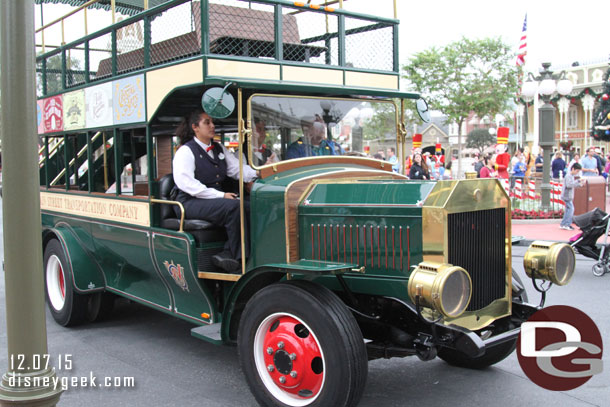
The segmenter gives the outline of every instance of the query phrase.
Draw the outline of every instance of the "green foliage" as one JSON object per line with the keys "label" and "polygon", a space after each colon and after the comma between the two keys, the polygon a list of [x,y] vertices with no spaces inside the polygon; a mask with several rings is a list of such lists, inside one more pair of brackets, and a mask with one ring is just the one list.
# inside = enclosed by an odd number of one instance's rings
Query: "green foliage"
{"label": "green foliage", "polygon": [[480,152],[483,152],[485,148],[492,145],[496,143],[496,137],[490,134],[488,129],[474,129],[467,135],[466,144],[466,148],[474,148],[479,149]]}
{"label": "green foliage", "polygon": [[396,121],[395,117],[396,111],[393,105],[388,103],[376,103],[372,105],[374,113],[372,117],[362,123],[363,127],[363,136],[365,140],[384,139],[387,133],[395,135],[396,131]]}
{"label": "green foliage", "polygon": [[[62,91],[61,77],[62,67],[62,59],[60,54],[47,58],[46,62],[47,94],[53,94]],[[74,75],[82,69],[80,60],[76,58],[72,57],[67,60],[67,76]],[[39,95],[42,95],[42,72],[37,71],[36,79],[37,81],[37,90]],[[42,64],[39,64],[38,68],[41,69]]]}
{"label": "green foliage", "polygon": [[[386,138],[386,135],[390,134],[389,138],[396,138],[396,125],[395,110],[394,106],[388,103],[374,103],[372,106],[374,112],[372,117],[362,123],[363,127],[363,136],[365,140],[374,140]],[[404,115],[405,125],[408,129],[411,124],[415,122],[416,113],[413,106],[405,105],[405,113]],[[394,99],[395,103],[398,108],[400,108],[400,100]],[[400,119],[400,111],[398,114]]]}
{"label": "green foliage", "polygon": [[514,55],[510,47],[502,42],[499,38],[495,39],[490,38],[478,40],[462,39],[441,48],[434,47],[416,54],[410,59],[408,64],[403,67],[404,75],[412,87],[427,98],[432,110],[438,110],[448,117],[448,122],[454,122],[461,126],[471,111],[480,117],[489,116],[504,112],[517,90],[517,68],[513,62]]}

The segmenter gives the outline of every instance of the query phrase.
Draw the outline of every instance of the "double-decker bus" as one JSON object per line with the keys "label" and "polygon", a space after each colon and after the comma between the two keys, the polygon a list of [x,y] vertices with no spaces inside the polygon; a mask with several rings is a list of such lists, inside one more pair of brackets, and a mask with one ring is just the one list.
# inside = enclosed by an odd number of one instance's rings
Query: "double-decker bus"
{"label": "double-decker bus", "polygon": [[[398,20],[360,14],[329,6],[281,0],[225,1],[172,0],[38,56],[41,202],[46,297],[51,314],[60,325],[68,326],[109,316],[117,295],[193,323],[193,336],[218,344],[236,344],[247,383],[260,404],[280,406],[355,406],[365,387],[369,359],[416,355],[424,361],[438,357],[457,366],[479,368],[495,364],[514,351],[520,326],[539,307],[528,304],[523,285],[511,271],[510,199],[496,180],[414,181],[403,175],[406,150],[405,108],[414,104],[425,119],[427,106],[418,94],[399,90]],[[222,189],[240,194],[241,247],[250,242],[250,257],[243,256],[236,273],[225,272],[211,260],[222,251],[227,239],[225,228],[213,222],[185,218],[183,205],[173,197],[172,161],[178,145],[175,135],[179,123],[188,113],[201,108],[214,120],[216,140],[234,153],[242,173],[248,168],[258,172],[258,179],[246,186],[243,177]],[[547,279],[559,285],[566,284],[574,271],[574,254],[567,244],[536,242],[526,253],[526,271],[534,279]],[[370,158],[371,140],[382,133],[398,154],[398,164]]]}

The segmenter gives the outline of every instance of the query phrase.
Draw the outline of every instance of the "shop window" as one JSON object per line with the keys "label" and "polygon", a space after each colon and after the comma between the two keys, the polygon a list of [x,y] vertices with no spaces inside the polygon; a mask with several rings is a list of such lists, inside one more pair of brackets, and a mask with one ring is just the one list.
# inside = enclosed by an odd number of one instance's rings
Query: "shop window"
{"label": "shop window", "polygon": [[567,128],[577,128],[578,124],[578,111],[576,106],[570,106],[567,117]]}

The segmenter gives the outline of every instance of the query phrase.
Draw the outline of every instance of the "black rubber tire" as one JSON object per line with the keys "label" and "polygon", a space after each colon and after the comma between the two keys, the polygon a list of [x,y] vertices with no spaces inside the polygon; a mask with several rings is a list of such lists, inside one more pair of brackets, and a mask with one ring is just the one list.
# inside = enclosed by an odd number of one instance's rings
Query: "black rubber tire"
{"label": "black rubber tire", "polygon": [[305,281],[288,281],[274,284],[261,290],[250,299],[242,315],[238,333],[238,349],[241,367],[252,393],[261,406],[291,407],[295,404],[286,404],[273,395],[266,386],[257,370],[254,352],[254,344],[257,331],[266,318],[276,313],[285,313],[295,316],[309,327],[317,339],[324,357],[324,370],[325,374],[321,390],[315,399],[306,407],[323,406],[344,407],[357,405],[363,393],[368,372],[368,361],[366,349],[361,332],[354,317],[340,299],[327,288]]}
{"label": "black rubber tire", "polygon": [[[474,369],[483,369],[499,362],[509,356],[516,348],[517,338],[497,346],[491,349],[486,350],[486,352],[483,356],[476,358],[471,358],[456,350],[448,348],[440,348],[437,356],[452,366]],[[513,268],[512,273],[513,278],[524,288],[521,292],[516,291],[513,286],[513,299],[516,299],[524,303],[528,303],[528,296],[523,283],[519,275],[518,275]]]}
{"label": "black rubber tire", "polygon": [[107,320],[113,313],[116,296],[114,294],[106,292],[100,292],[88,295],[86,319],[91,322]]}
{"label": "black rubber tire", "polygon": [[[57,239],[50,240],[45,249],[44,255],[43,270],[45,285],[45,296],[51,314],[57,323],[63,326],[75,326],[85,321],[87,309],[88,296],[79,294],[74,291],[72,274],[63,248]],[[59,260],[64,278],[65,295],[63,305],[59,308],[55,307],[50,299],[49,289],[49,283],[47,280],[47,269],[49,266],[49,261],[54,257]]]}
{"label": "black rubber tire", "polygon": [[524,289],[520,292],[516,291],[513,283],[513,299],[517,299],[524,303],[528,303],[528,296],[527,291],[525,287],[525,285],[520,277],[515,271],[513,268],[512,273],[513,279],[515,279],[523,288]]}
{"label": "black rubber tire", "polygon": [[438,352],[438,357],[451,365],[464,368],[475,369],[484,369],[501,361],[507,357],[516,349],[517,339],[516,339],[506,342],[505,342],[490,349],[487,349],[485,354],[476,358],[470,358],[461,352],[448,348],[440,348]]}

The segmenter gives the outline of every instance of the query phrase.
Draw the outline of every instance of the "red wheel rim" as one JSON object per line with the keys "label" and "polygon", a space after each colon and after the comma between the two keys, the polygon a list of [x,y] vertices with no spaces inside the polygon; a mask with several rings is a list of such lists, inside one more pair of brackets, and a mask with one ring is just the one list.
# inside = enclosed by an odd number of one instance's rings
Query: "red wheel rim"
{"label": "red wheel rim", "polygon": [[283,313],[270,315],[260,326],[255,335],[255,362],[262,380],[269,391],[279,400],[285,404],[292,406],[304,406],[313,402],[320,393],[323,387],[325,378],[323,352],[315,335],[305,323],[295,316]]}
{"label": "red wheel rim", "polygon": [[61,266],[61,264],[59,264],[58,271],[58,275],[60,290],[62,298],[65,298],[65,281],[64,276],[63,269]]}

